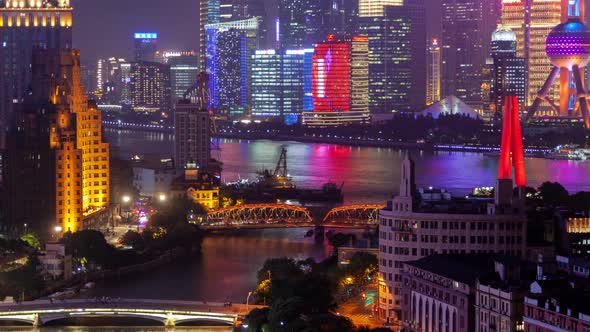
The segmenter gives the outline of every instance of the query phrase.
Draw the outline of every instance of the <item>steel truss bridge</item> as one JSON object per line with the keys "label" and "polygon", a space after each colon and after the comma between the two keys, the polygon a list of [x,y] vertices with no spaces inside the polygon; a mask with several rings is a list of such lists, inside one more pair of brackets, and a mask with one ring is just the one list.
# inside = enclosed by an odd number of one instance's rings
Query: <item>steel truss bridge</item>
{"label": "steel truss bridge", "polygon": [[208,212],[208,219],[215,224],[228,225],[261,224],[311,224],[313,220],[308,210],[303,207],[284,204],[244,204],[246,205],[233,206]]}
{"label": "steel truss bridge", "polygon": [[181,301],[169,301],[138,299],[119,299],[106,302],[100,302],[88,299],[79,299],[75,300],[57,301],[42,300],[12,304],[0,304],[0,321],[7,322],[13,322],[28,323],[34,326],[41,326],[53,321],[77,318],[97,318],[101,317],[116,318],[133,318],[146,319],[158,322],[170,327],[180,324],[197,322],[207,324],[218,324],[232,326],[238,324],[241,319],[249,310],[263,306],[236,305],[226,306],[222,303],[195,302]]}
{"label": "steel truss bridge", "polygon": [[366,204],[364,205],[351,205],[334,208],[327,213],[323,220],[324,224],[353,224],[374,225],[378,225],[379,214],[379,210],[384,209],[386,205]]}
{"label": "steel truss bridge", "polygon": [[[379,210],[385,207],[382,205],[371,204],[361,205],[351,205],[334,208],[327,213],[323,219],[319,218],[314,219],[310,211],[306,207],[282,204],[247,204],[214,210],[208,213],[208,222],[206,227],[215,228],[240,227],[265,228],[266,227],[307,227],[315,225],[321,225],[348,226],[357,227],[371,225],[377,225]],[[314,220],[319,221],[314,223]]]}

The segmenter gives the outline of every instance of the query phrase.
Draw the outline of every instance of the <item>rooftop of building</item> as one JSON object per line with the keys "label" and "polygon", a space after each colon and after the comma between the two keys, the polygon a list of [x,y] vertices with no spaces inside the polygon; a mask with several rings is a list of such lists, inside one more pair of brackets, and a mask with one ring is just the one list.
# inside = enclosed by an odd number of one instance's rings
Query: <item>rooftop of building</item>
{"label": "rooftop of building", "polygon": [[132,157],[132,161],[133,167],[137,167],[158,170],[170,170],[174,169],[174,160],[170,157],[164,157],[159,154],[153,154],[145,153],[147,154],[135,155]]}
{"label": "rooftop of building", "polygon": [[[461,197],[452,196],[444,189],[430,188],[426,189],[421,189],[417,192],[414,205],[414,212],[419,213],[455,214],[466,214],[483,215],[487,214],[487,203],[493,203],[493,197],[473,197],[469,195]],[[392,210],[392,203],[390,200],[384,210]]]}
{"label": "rooftop of building", "polygon": [[[526,297],[537,302],[535,306],[557,312],[574,317],[578,317],[577,313],[582,313],[586,315],[590,315],[590,306],[587,304],[590,303],[590,281],[586,279],[583,283],[577,278],[577,282],[573,282],[569,278],[563,278],[547,280],[538,280],[531,285],[531,291]],[[527,301],[528,304],[533,304],[533,301]],[[570,314],[567,313],[570,309]]]}
{"label": "rooftop of building", "polygon": [[219,178],[215,176],[208,172],[195,170],[185,170],[185,173],[173,180],[171,186],[171,191],[182,191],[187,190],[190,188],[204,190],[210,190],[214,189],[219,188],[221,184]]}
{"label": "rooftop of building", "polygon": [[490,254],[437,254],[428,256],[415,261],[405,262],[404,264],[418,268],[452,280],[471,285],[475,285],[477,279],[492,273],[494,273],[494,263],[499,256]]}

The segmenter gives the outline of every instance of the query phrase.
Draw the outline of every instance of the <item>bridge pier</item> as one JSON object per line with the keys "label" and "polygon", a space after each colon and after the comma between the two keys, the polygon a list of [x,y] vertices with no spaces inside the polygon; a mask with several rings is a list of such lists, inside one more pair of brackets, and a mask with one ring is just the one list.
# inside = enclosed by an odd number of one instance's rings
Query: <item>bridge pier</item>
{"label": "bridge pier", "polygon": [[32,326],[36,328],[40,326],[41,324],[39,317],[39,315],[40,314],[36,313],[32,316],[34,317],[33,319]]}
{"label": "bridge pier", "polygon": [[171,328],[175,327],[175,322],[174,315],[172,313],[168,312],[166,315],[166,318],[165,325],[167,328]]}

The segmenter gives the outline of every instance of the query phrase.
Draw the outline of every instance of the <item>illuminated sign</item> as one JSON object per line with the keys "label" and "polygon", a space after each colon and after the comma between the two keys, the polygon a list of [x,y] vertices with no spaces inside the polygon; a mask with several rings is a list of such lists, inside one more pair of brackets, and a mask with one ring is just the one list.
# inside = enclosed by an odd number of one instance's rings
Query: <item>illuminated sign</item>
{"label": "illuminated sign", "polygon": [[158,37],[157,33],[135,33],[134,36],[135,39],[157,39]]}

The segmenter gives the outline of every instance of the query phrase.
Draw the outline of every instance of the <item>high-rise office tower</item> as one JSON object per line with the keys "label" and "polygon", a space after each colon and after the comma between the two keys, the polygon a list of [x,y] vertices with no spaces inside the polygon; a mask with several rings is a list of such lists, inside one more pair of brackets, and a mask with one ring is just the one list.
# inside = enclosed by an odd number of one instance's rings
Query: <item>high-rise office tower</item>
{"label": "high-rise office tower", "polygon": [[250,103],[250,92],[251,66],[252,56],[258,47],[257,33],[259,22],[257,18],[206,25],[207,39],[207,68],[211,75],[210,80],[213,104],[215,109],[227,111],[236,108],[246,108]]}
{"label": "high-rise office tower", "polygon": [[367,119],[369,112],[369,94],[368,39],[364,36],[357,36],[350,38],[337,38],[333,35],[328,35],[325,42],[319,43],[315,46],[315,50],[312,57],[312,82],[313,112],[303,112],[302,123],[308,126],[328,126],[349,125],[355,123],[364,123]]}
{"label": "high-rise office tower", "polygon": [[182,99],[176,104],[174,112],[175,134],[175,161],[177,168],[184,168],[189,164],[195,165],[200,169],[207,169],[211,156],[211,122],[207,108],[203,108],[197,103],[191,103],[191,100]]}
{"label": "high-rise office tower", "polygon": [[252,115],[258,117],[273,119],[282,119],[288,123],[290,123],[298,118],[303,110],[303,65],[305,50],[286,50],[282,52],[274,50],[257,50],[253,56],[252,69]]}
{"label": "high-rise office tower", "polygon": [[157,45],[158,35],[155,33],[134,33],[134,57],[135,61],[145,61],[154,62],[157,50]]}
{"label": "high-rise office tower", "polygon": [[303,48],[305,43],[308,10],[310,6],[310,0],[279,0],[279,43],[282,48],[297,49]]}
{"label": "high-rise office tower", "polygon": [[15,108],[15,104],[22,103],[30,88],[32,55],[33,50],[38,47],[49,48],[68,49],[72,47],[72,8],[69,0],[49,1],[26,1],[6,0],[0,2],[0,35],[2,46],[0,50],[0,66],[2,73],[2,79],[0,83],[0,148],[4,146],[5,131],[9,115]]}
{"label": "high-rise office tower", "polygon": [[224,22],[243,19],[248,18],[248,0],[219,0],[219,11],[220,21]]}
{"label": "high-rise office tower", "polygon": [[207,40],[206,36],[205,25],[215,22],[209,22],[209,0],[199,0],[199,35],[197,56],[198,58],[198,66],[200,71],[206,71],[206,48]]}
{"label": "high-rise office tower", "polygon": [[515,96],[522,107],[524,105],[526,92],[526,76],[525,59],[521,57],[517,57],[517,42],[516,34],[508,28],[501,26],[492,34],[491,49],[490,84],[490,105],[489,109],[491,114],[495,113],[502,110],[506,96]]}
{"label": "high-rise office tower", "polygon": [[[501,21],[503,26],[511,29],[516,34],[517,44],[517,56],[525,59],[526,63],[527,80],[526,97],[525,102],[527,106],[531,105],[546,79],[547,74],[551,71],[552,66],[546,55],[545,48],[545,44],[546,38],[553,27],[562,21],[562,0],[503,0]],[[547,96],[557,103],[559,102],[559,92],[557,88],[552,88]],[[546,105],[539,110],[543,113],[551,110]]]}
{"label": "high-rise office tower", "polygon": [[102,140],[101,114],[94,103],[89,103],[80,84],[79,51],[49,49],[47,50],[38,49],[33,53],[31,94],[27,96],[21,110],[15,114],[9,135],[10,139],[6,152],[7,193],[9,197],[8,220],[14,224],[21,225],[25,223],[45,236],[57,226],[57,230],[74,232],[84,228],[85,221],[108,206],[109,202],[109,145]]}
{"label": "high-rise office tower", "polygon": [[385,12],[385,6],[391,5],[396,6],[403,5],[405,0],[358,0],[358,13],[359,17],[380,17],[384,16]]}
{"label": "high-rise office tower", "polygon": [[389,5],[383,7],[382,16],[364,17],[359,18],[362,33],[367,35],[369,40],[369,63],[370,107],[371,113],[383,113],[415,111],[421,110],[425,106],[426,80],[426,28],[424,17],[425,6],[423,0],[406,0],[395,6]]}
{"label": "high-rise office tower", "polygon": [[281,54],[275,50],[257,50],[253,56],[252,63],[252,115],[256,117],[270,118],[282,116],[282,111],[280,105],[280,101],[282,93],[281,80],[281,62],[282,64]]}
{"label": "high-rise office tower", "polygon": [[105,59],[99,59],[97,63],[96,78],[96,83],[97,89],[103,89],[104,85],[108,80],[108,67],[107,60]]}
{"label": "high-rise office tower", "polygon": [[249,17],[259,17],[259,30],[258,34],[260,47],[265,49],[275,47],[276,31],[275,17],[273,17],[271,11],[268,7],[268,4],[263,0],[248,0],[247,7],[247,12]]}
{"label": "high-rise office tower", "polygon": [[476,109],[482,109],[481,87],[482,81],[482,74],[485,64],[485,60],[489,54],[489,42],[491,34],[495,29],[499,14],[499,2],[484,0],[443,0],[442,55],[442,97],[453,95],[461,99],[470,106]]}
{"label": "high-rise office tower", "polygon": [[137,62],[132,64],[131,69],[130,91],[131,95],[131,105],[136,112],[165,112],[169,110],[171,106],[170,68],[168,65],[155,62]]}
{"label": "high-rise office tower", "polygon": [[170,67],[170,75],[171,91],[174,104],[175,103],[182,98],[185,93],[196,81],[199,71],[197,64],[198,59],[195,54],[190,55],[182,55],[170,57],[168,58],[167,62]]}
{"label": "high-rise office tower", "polygon": [[426,104],[429,105],[433,104],[441,100],[441,48],[438,39],[434,38],[429,46],[428,51],[427,76],[426,99]]}

